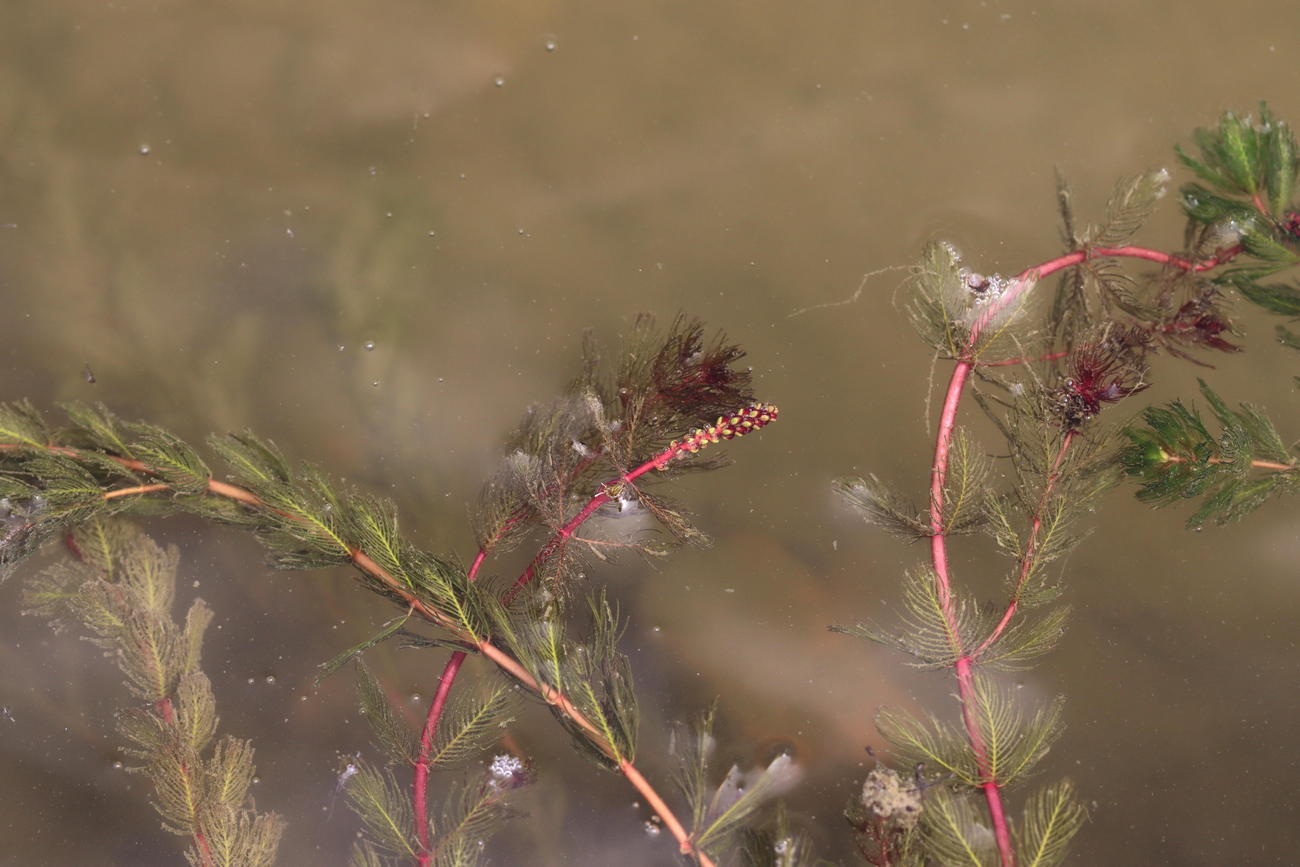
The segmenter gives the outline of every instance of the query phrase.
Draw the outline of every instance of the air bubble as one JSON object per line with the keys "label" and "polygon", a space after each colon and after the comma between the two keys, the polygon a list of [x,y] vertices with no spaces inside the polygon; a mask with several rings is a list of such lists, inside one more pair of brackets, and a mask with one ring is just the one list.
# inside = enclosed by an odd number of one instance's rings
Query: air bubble
{"label": "air bubble", "polygon": [[548,52],[553,52],[557,49],[558,45],[555,39],[547,39],[544,44],[545,50]]}
{"label": "air bubble", "polygon": [[152,150],[151,145],[147,143],[144,143],[139,146],[138,150],[139,154],[144,155],[149,155]]}
{"label": "air bubble", "polygon": [[273,675],[268,675],[264,677],[264,682],[268,685],[274,685],[276,682],[276,677]]}
{"label": "air bubble", "polygon": [[499,88],[504,86],[507,80],[502,76],[496,76],[493,80],[493,85]]}
{"label": "air bubble", "polygon": [[366,351],[373,351],[376,347],[375,341],[371,340],[367,340],[363,345]]}

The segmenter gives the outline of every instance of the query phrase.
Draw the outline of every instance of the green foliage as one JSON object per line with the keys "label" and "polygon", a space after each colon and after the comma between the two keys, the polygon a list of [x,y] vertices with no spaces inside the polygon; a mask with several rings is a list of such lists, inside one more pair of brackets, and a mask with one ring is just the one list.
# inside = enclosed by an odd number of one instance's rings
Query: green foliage
{"label": "green foliage", "polygon": [[403,788],[397,781],[391,771],[362,762],[356,774],[347,782],[346,793],[353,810],[363,822],[362,840],[364,845],[382,854],[414,859],[419,851],[415,835],[415,823],[410,802]]}
{"label": "green foliage", "polygon": [[951,625],[938,591],[933,570],[927,566],[907,573],[902,583],[904,610],[900,615],[898,628],[890,631],[873,624],[859,623],[852,626],[831,626],[831,631],[855,636],[892,647],[913,657],[916,661],[911,664],[921,668],[942,668],[951,665],[976,643],[988,626],[975,606],[959,598],[952,603],[954,630]]}
{"label": "green foliage", "polygon": [[987,770],[982,781],[993,781],[1002,786],[1012,785],[1021,780],[1047,752],[1061,733],[1061,712],[1064,700],[1059,697],[1034,710],[1032,717],[1026,716],[1023,700],[1017,700],[1015,693],[988,678],[977,676],[974,680],[974,719],[982,738],[986,753]]}
{"label": "green foliage", "polygon": [[870,475],[865,479],[861,477],[847,477],[833,481],[833,489],[869,523],[909,541],[930,536],[931,529],[925,515],[913,505],[909,503],[874,475]]}
{"label": "green foliage", "polygon": [[552,712],[572,736],[576,746],[603,767],[614,768],[621,762],[634,760],[639,717],[630,664],[616,646],[623,630],[617,611],[601,593],[588,598],[590,634],[586,642],[568,635],[565,607],[553,598],[529,600],[537,605],[537,614],[531,619],[508,630],[498,629],[498,636],[536,679],[566,694],[575,707],[595,726],[598,734],[594,737],[559,707],[551,703]]}
{"label": "green foliage", "polygon": [[385,694],[382,687],[359,658],[356,663],[356,677],[361,712],[371,727],[376,742],[391,761],[414,765],[419,751],[417,735],[409,727],[399,712],[395,710]]}
{"label": "green foliage", "polygon": [[691,837],[716,860],[744,842],[751,864],[809,864],[805,841],[788,831],[784,814],[775,816],[775,840],[770,832],[745,833],[745,827],[789,771],[792,759],[786,754],[779,755],[753,779],[748,779],[738,765],[733,765],[716,788],[710,783],[710,757],[716,745],[712,732],[716,708],[710,708],[697,721],[692,729],[675,730],[671,750],[676,760],[674,780],[689,804],[692,828]]}
{"label": "green foliage", "polygon": [[1006,671],[1025,670],[1040,657],[1054,649],[1064,632],[1071,610],[1069,605],[1060,605],[1034,618],[1017,618],[992,643],[979,653],[978,660],[984,666]]}
{"label": "green foliage", "polygon": [[[66,565],[33,582],[27,604],[50,617],[81,624],[117,660],[134,695],[150,707],[125,710],[119,724],[157,781],[159,811],[168,827],[195,837],[197,862],[262,864],[264,844],[280,826],[243,808],[252,760],[246,743],[227,739],[212,746],[217,720],[210,684],[197,667],[209,610],[197,601],[180,628],[170,620],[173,563],[155,556],[122,559],[119,540],[102,520],[112,514],[184,511],[254,531],[280,570],[355,565],[360,583],[403,608],[406,614],[322,666],[322,677],[356,659],[361,704],[389,761],[415,768],[418,781],[429,771],[466,763],[507,723],[512,685],[502,682],[455,698],[418,739],[359,661],[361,652],[396,635],[409,646],[451,645],[460,651],[482,650],[544,698],[581,747],[606,766],[619,766],[636,755],[637,704],[628,660],[617,648],[623,626],[602,593],[591,596],[585,639],[570,635],[565,617],[583,553],[627,548],[658,556],[666,547],[653,539],[599,539],[573,531],[604,501],[641,506],[678,542],[707,542],[680,507],[647,489],[655,481],[720,465],[712,456],[664,462],[678,451],[676,442],[753,403],[749,369],[737,366],[744,353],[719,335],[706,339],[702,324],[680,317],[662,331],[645,317],[638,319],[620,361],[606,368],[589,340],[584,369],[562,401],[531,411],[513,439],[505,466],[485,488],[475,515],[482,556],[500,552],[538,528],[551,536],[516,587],[534,583],[514,607],[455,560],[421,550],[402,537],[393,504],[354,490],[310,465],[292,465],[276,445],[248,431],[207,441],[229,475],[219,479],[196,449],[156,425],[121,420],[104,406],[67,405],[68,425],[54,430],[29,403],[0,406],[0,566],[11,566],[60,533],[74,530],[97,581]],[[531,779],[527,769],[499,773],[500,755],[491,774],[459,788],[440,810],[414,812],[406,790],[388,769],[366,766],[343,780],[367,830],[354,851],[354,863],[375,864],[417,856],[425,829],[434,828],[430,856],[435,864],[479,864],[484,837],[506,813],[506,794]],[[712,841],[733,835],[746,811],[744,795],[705,830]],[[430,637],[403,628],[417,614],[440,633]],[[498,653],[513,652],[528,674]]]}
{"label": "green foliage", "polygon": [[454,695],[436,731],[428,757],[431,766],[437,768],[450,768],[462,765],[481,753],[486,747],[513,719],[509,714],[514,702],[512,687],[503,682],[493,682],[480,695],[463,691]]}
{"label": "green foliage", "polygon": [[941,787],[930,794],[922,820],[922,839],[926,853],[938,863],[950,867],[992,867],[998,863],[992,830],[978,818],[977,809],[970,796],[956,795]]}
{"label": "green foliage", "polygon": [[1152,215],[1159,201],[1165,194],[1170,173],[1162,169],[1142,173],[1119,181],[1107,203],[1104,222],[1100,226],[1092,227],[1083,235],[1081,246],[1093,246],[1116,247],[1128,244]]}
{"label": "green foliage", "polygon": [[876,725],[882,736],[896,750],[896,758],[900,766],[922,766],[927,772],[949,774],[966,786],[975,787],[983,781],[976,759],[967,742],[965,733],[959,728],[933,716],[923,720],[901,711],[885,708],[877,712]]}
{"label": "green foliage", "polygon": [[1142,413],[1142,425],[1130,425],[1122,431],[1129,441],[1116,458],[1127,473],[1142,480],[1137,499],[1160,507],[1182,500],[1203,498],[1201,506],[1186,520],[1191,529],[1212,521],[1221,524],[1238,520],[1276,496],[1300,491],[1300,462],[1286,445],[1270,420],[1258,409],[1245,403],[1234,411],[1204,381],[1200,382],[1201,391],[1221,431],[1217,436],[1211,433],[1199,412],[1177,400],[1165,407],[1150,407]]}
{"label": "green foliage", "polygon": [[[82,555],[78,562],[56,564],[31,581],[24,598],[30,612],[80,629],[118,665],[135,705],[120,712],[117,730],[133,745],[127,753],[141,764],[132,770],[145,774],[154,786],[154,805],[165,829],[193,840],[185,855],[191,864],[266,867],[273,864],[284,824],[278,815],[254,811],[248,794],[254,774],[253,751],[250,742],[226,735],[212,746],[218,723],[215,700],[208,677],[199,669],[203,635],[213,613],[202,600],[194,600],[182,625],[172,619],[178,558],[175,549],[164,550],[124,524],[95,521],[75,531],[71,546]],[[105,425],[102,435],[113,436],[116,430]]]}
{"label": "green foliage", "polygon": [[925,341],[941,356],[989,363],[1036,352],[1042,341],[1028,303],[1037,274],[1029,273],[1016,277],[979,274],[964,266],[956,248],[946,243],[931,243],[924,249],[921,261],[913,270],[906,310],[915,327]]}
{"label": "green foliage", "polygon": [[1300,162],[1291,126],[1274,118],[1267,106],[1261,105],[1258,120],[1226,112],[1215,129],[1198,129],[1194,137],[1200,153],[1197,159],[1178,148],[1179,158],[1214,189],[1191,183],[1182,188],[1183,207],[1192,222],[1207,227],[1209,237],[1232,236],[1256,262],[1238,262],[1215,280],[1221,285],[1235,287],[1247,300],[1275,313],[1300,317],[1300,292],[1293,286],[1259,284],[1260,279],[1300,264],[1300,215],[1293,199]]}
{"label": "green foliage", "polygon": [[1068,844],[1086,820],[1086,810],[1077,800],[1072,783],[1068,780],[1062,780],[1031,795],[1025,805],[1022,821],[1017,829],[1017,842],[1022,864],[1026,867],[1052,867],[1065,861]]}
{"label": "green foliage", "polygon": [[317,687],[325,679],[353,660],[359,660],[362,653],[367,650],[382,643],[400,632],[411,616],[409,612],[402,616],[394,618],[384,624],[374,636],[349,648],[326,662],[318,666],[319,671],[315,681]]}
{"label": "green foliage", "polygon": [[745,829],[742,855],[744,867],[813,867],[829,863],[816,858],[813,852],[811,843],[806,836],[793,829],[786,811],[779,806],[769,828]]}
{"label": "green foliage", "polygon": [[1258,196],[1269,204],[1273,217],[1280,217],[1291,204],[1298,164],[1295,138],[1289,126],[1273,117],[1267,106],[1261,104],[1258,122],[1249,115],[1243,118],[1232,112],[1224,112],[1216,129],[1197,129],[1194,135],[1200,158],[1191,157],[1182,147],[1175,148],[1180,160],[1206,182],[1229,194],[1250,197]]}

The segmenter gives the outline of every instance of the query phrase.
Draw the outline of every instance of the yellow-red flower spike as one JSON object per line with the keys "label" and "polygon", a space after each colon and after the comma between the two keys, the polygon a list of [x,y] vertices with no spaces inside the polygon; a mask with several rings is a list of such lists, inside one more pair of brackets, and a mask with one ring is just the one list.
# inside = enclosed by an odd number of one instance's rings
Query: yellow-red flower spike
{"label": "yellow-red flower spike", "polygon": [[719,416],[714,424],[707,428],[697,429],[681,442],[675,441],[670,445],[670,453],[658,464],[662,470],[672,458],[696,453],[702,448],[712,443],[745,435],[749,432],[763,427],[778,418],[778,408],[773,405],[757,403],[744,408],[729,416]]}

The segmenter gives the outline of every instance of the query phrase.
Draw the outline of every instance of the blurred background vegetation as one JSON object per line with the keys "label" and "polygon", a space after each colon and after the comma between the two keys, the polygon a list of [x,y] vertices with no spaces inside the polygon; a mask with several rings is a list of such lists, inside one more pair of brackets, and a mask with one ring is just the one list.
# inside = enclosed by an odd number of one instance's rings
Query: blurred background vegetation
{"label": "blurred background vegetation", "polygon": [[[905,669],[895,655],[825,632],[826,624],[881,616],[911,555],[853,521],[829,493],[833,476],[870,472],[922,492],[930,453],[926,398],[931,359],[890,303],[903,273],[862,274],[911,262],[927,238],[950,238],[980,270],[1013,272],[1057,253],[1053,168],[1072,180],[1083,220],[1098,212],[1116,176],[1174,162],[1171,147],[1230,107],[1245,112],[1265,98],[1281,119],[1300,120],[1296,4],[939,2],[695,3],[318,2],[17,0],[6,7],[0,49],[0,396],[101,401],[190,437],[248,427],[401,505],[405,529],[429,548],[473,556],[464,512],[523,407],[556,394],[573,371],[584,328],[611,344],[639,312],[700,315],[750,350],[758,394],[781,406],[781,424],[731,447],[734,468],[685,480],[672,492],[697,508],[716,549],[593,569],[633,618],[626,639],[645,698],[644,768],[662,782],[667,728],[719,696],[722,751],[746,766],[791,748],[805,773],[788,800],[829,856],[847,860],[849,838],[837,815],[864,775],[877,705],[946,702],[951,683]],[[1275,504],[1244,525],[1185,534],[1180,513],[1150,513],[1119,491],[1096,516],[1097,536],[1066,564],[1076,616],[1061,649],[1022,683],[1026,691],[1068,694],[1068,728],[1045,773],[1073,775],[1093,812],[1074,850],[1078,863],[1289,864],[1300,839],[1290,792],[1297,760],[1296,505]],[[281,863],[343,863],[354,828],[340,810],[325,822],[339,755],[370,749],[346,676],[313,688],[314,665],[369,634],[390,612],[338,574],[268,574],[252,540],[176,518],[149,529],[183,545],[182,572],[218,612],[206,653],[226,732],[256,740],[259,806],[290,818]],[[118,771],[115,676],[90,646],[17,615],[18,587],[2,588],[0,864],[177,864],[179,849],[148,808],[145,781]],[[498,863],[664,864],[672,846],[641,829],[647,815],[618,780],[573,759],[558,728],[533,708],[512,731],[541,777],[519,803],[530,813],[497,840]],[[1117,413],[1193,392],[1198,372],[1228,399],[1259,402],[1295,437],[1294,357],[1274,345],[1268,315],[1240,308],[1248,351],[1207,372],[1163,362],[1150,389]],[[381,680],[422,714],[443,658],[431,652],[381,651],[367,657]],[[979,545],[956,548],[958,578],[993,588],[999,576]],[[1181,243],[1181,222],[1172,199],[1142,240],[1169,249]]]}

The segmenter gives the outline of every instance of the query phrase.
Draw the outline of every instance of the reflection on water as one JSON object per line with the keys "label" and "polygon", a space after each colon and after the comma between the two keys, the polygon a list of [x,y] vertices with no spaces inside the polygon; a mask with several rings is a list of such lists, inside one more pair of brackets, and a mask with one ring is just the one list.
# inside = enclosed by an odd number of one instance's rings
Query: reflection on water
{"label": "reflection on water", "polygon": [[[718,547],[680,554],[653,568],[633,562],[596,569],[633,617],[627,639],[646,700],[642,761],[661,780],[668,727],[720,696],[720,734],[730,757],[754,767],[788,743],[806,774],[788,801],[830,858],[849,859],[838,812],[865,772],[873,709],[884,702],[945,708],[951,684],[906,670],[895,656],[825,632],[825,624],[884,616],[901,571],[919,555],[863,530],[832,503],[831,477],[871,471],[919,491],[926,472],[925,389],[930,361],[890,304],[898,275],[873,276],[853,304],[815,308],[851,297],[865,271],[910,262],[926,237],[951,237],[977,270],[1010,273],[1057,252],[1051,170],[1063,167],[1087,207],[1099,207],[1114,177],[1170,162],[1169,146],[1222,110],[1268,98],[1281,117],[1300,118],[1290,40],[1298,14],[1293,3],[1048,6],[1016,2],[885,4],[535,4],[319,3],[288,8],[251,2],[110,4],[61,0],[14,5],[0,34],[0,278],[4,301],[3,398],[99,400],[192,437],[247,426],[402,504],[405,528],[429,548],[470,553],[463,506],[493,465],[499,440],[527,403],[552,396],[570,376],[585,327],[613,340],[638,311],[688,312],[724,328],[750,350],[761,397],[781,404],[782,424],[733,448],[734,467],[680,485]],[[1077,616],[1062,648],[1023,682],[1037,694],[1068,693],[1070,725],[1045,774],[1071,774],[1095,804],[1076,857],[1079,863],[1285,863],[1299,841],[1288,811],[1296,664],[1288,642],[1297,554],[1294,507],[1273,507],[1245,526],[1185,535],[1175,514],[1150,515],[1118,494],[1068,568]],[[211,666],[224,728],[258,743],[258,802],[291,818],[281,863],[342,863],[353,827],[319,810],[338,773],[333,756],[370,749],[344,677],[312,690],[313,665],[367,636],[390,612],[337,575],[267,575],[250,540],[175,519],[156,528],[184,547],[190,573],[219,615]],[[3,864],[177,863],[175,843],[159,831],[140,778],[120,774],[111,677],[87,647],[17,616],[13,583],[2,634]],[[619,781],[576,760],[545,714],[529,710],[513,732],[541,775],[520,820],[498,843],[497,863],[667,864],[671,844],[642,831],[647,816]],[[1284,358],[1263,339],[1271,325],[1244,312],[1251,351],[1211,372],[1217,387],[1239,399],[1265,399]],[[440,656],[372,653],[374,672],[395,690],[427,697]],[[1149,401],[1188,391],[1191,371],[1169,370]],[[956,562],[974,581],[996,579],[974,548]],[[1172,215],[1151,230],[1176,245]]]}

